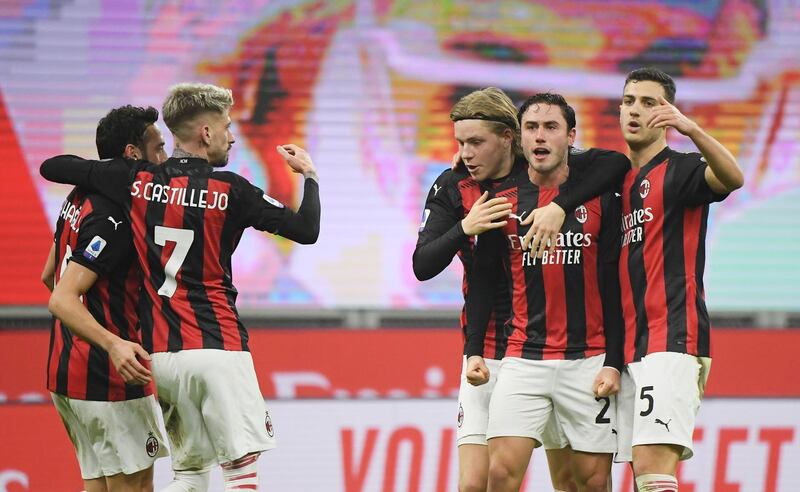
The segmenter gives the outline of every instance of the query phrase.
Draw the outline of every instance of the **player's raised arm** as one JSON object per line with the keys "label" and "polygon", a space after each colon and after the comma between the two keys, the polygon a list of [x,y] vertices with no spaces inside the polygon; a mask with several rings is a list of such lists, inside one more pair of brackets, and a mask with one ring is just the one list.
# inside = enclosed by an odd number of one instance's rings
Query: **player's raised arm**
{"label": "player's raised arm", "polygon": [[61,155],[44,160],[40,168],[40,174],[49,181],[65,184],[71,184],[79,186],[91,192],[95,192],[103,195],[119,205],[123,205],[129,196],[128,188],[130,184],[130,178],[133,171],[128,162],[121,158],[105,161],[88,160],[72,155]]}
{"label": "player's raised arm", "polygon": [[682,134],[687,136],[691,139],[705,159],[708,165],[705,170],[705,178],[712,191],[719,194],[729,193],[744,185],[744,176],[733,154],[718,141],[702,129],[698,124],[681,113],[675,106],[671,104],[662,96],[658,96],[659,105],[653,109],[647,124],[649,128],[659,128],[672,127]]}

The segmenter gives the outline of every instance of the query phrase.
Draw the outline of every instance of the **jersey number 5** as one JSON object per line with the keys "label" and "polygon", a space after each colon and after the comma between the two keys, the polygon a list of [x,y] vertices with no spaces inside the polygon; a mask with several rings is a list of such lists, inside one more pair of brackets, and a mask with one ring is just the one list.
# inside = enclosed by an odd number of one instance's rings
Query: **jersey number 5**
{"label": "jersey number 5", "polygon": [[155,226],[154,235],[154,243],[161,246],[166,246],[167,241],[174,242],[175,246],[169,258],[164,266],[165,278],[164,282],[158,290],[158,294],[170,298],[174,295],[177,287],[176,276],[186,258],[194,238],[194,230],[182,229],[160,226]]}

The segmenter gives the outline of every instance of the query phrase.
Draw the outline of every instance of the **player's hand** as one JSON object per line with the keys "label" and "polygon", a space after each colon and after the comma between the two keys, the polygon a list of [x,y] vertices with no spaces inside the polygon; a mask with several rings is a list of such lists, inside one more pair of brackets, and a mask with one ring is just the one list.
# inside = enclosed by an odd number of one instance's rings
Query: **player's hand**
{"label": "player's hand", "polygon": [[460,151],[457,151],[453,156],[451,162],[451,170],[455,171],[461,162],[461,155]]}
{"label": "player's hand", "polygon": [[488,201],[488,192],[484,192],[474,204],[468,214],[462,221],[462,227],[466,236],[472,236],[477,235],[492,229],[500,228],[506,225],[508,216],[511,212],[512,206],[505,197],[494,198]]}
{"label": "player's hand", "polygon": [[306,178],[310,177],[316,179],[317,174],[316,169],[309,154],[305,150],[298,146],[293,144],[285,144],[276,147],[277,151],[290,167],[293,172],[301,174]]}
{"label": "player's hand", "polygon": [[151,372],[138,361],[137,356],[145,360],[150,360],[149,354],[139,345],[135,343],[121,339],[117,339],[111,346],[108,353],[114,366],[124,380],[126,384],[144,385],[148,383],[152,380]]}
{"label": "player's hand", "polygon": [[546,248],[551,253],[555,250],[557,236],[563,225],[566,214],[562,208],[552,201],[551,203],[543,207],[535,209],[523,220],[520,223],[524,225],[532,224],[522,241],[522,249],[525,250],[529,248],[537,258],[541,258]]}
{"label": "player's hand", "polygon": [[653,109],[646,123],[648,128],[657,128],[672,127],[682,134],[687,135],[699,128],[696,123],[684,115],[673,105],[666,100],[663,96],[658,96],[659,105]]}
{"label": "player's hand", "polygon": [[620,388],[620,372],[615,368],[606,366],[599,371],[593,383],[593,392],[596,397],[607,397],[616,394]]}
{"label": "player's hand", "polygon": [[467,361],[466,378],[469,383],[474,386],[479,386],[488,382],[490,377],[489,370],[482,356],[470,356]]}

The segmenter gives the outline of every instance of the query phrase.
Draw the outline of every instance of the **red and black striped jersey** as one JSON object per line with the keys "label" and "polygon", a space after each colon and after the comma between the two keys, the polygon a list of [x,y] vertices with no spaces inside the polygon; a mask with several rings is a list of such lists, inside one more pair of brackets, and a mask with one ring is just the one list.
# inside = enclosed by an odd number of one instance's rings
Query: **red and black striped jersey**
{"label": "red and black striped jersey", "polygon": [[[83,297],[83,303],[98,323],[123,339],[139,343],[137,308],[141,279],[139,268],[134,259],[130,227],[121,209],[100,195],[84,193],[76,188],[71,192],[62,205],[55,232],[56,266],[55,278],[57,283],[71,260],[97,273],[98,279]],[[52,323],[47,371],[47,386],[50,391],[75,399],[105,401],[119,401],[144,397],[153,393],[153,382],[146,385],[126,385],[110,360],[106,352],[80,339],[58,320],[54,318]],[[140,361],[148,368],[149,361]]]}
{"label": "red and black striped jersey", "polygon": [[677,152],[667,147],[641,168],[633,169],[626,175],[623,187],[622,246],[619,268],[625,326],[625,362],[637,361],[648,354],[658,352],[675,352],[707,357],[710,353],[710,322],[704,299],[703,277],[705,258],[705,241],[709,204],[724,199],[727,195],[714,194],[705,180],[706,164],[700,154]]}
{"label": "red and black striped jersey", "polygon": [[[454,170],[446,170],[437,178],[427,196],[413,259],[415,274],[419,280],[427,280],[438,274],[450,264],[454,256],[458,256],[463,266],[462,293],[465,299],[469,290],[468,280],[473,260],[473,252],[476,238],[465,235],[460,221],[469,213],[475,203],[485,191],[514,188],[519,177],[527,180],[526,170],[527,166],[524,162],[517,162],[508,176],[502,179],[479,183],[472,178],[463,166]],[[503,286],[494,290],[491,313],[484,341],[483,352],[487,358],[500,359],[504,356],[507,337],[506,323],[510,315],[510,293]],[[462,308],[460,319],[462,334],[466,334],[467,322],[466,308]]]}
{"label": "red and black striped jersey", "polygon": [[314,243],[318,237],[320,212],[318,184],[314,179],[306,179],[304,198],[298,212],[292,211],[235,173],[217,170],[202,158],[170,158],[161,165],[140,162],[131,164],[123,160],[103,161],[88,161],[72,156],[60,156],[44,162],[40,171],[46,178],[75,184],[101,193],[124,208],[130,218],[134,244],[143,274],[143,294],[139,310],[143,346],[150,352],[172,352],[189,349],[248,350],[248,335],[235,306],[237,292],[232,280],[231,258],[245,228],[250,227],[277,234],[300,243]]}

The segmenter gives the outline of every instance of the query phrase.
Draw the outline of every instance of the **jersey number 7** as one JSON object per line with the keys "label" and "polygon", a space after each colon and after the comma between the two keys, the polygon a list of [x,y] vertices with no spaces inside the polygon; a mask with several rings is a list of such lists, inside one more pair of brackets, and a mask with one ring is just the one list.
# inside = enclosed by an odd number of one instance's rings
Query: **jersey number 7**
{"label": "jersey number 7", "polygon": [[183,264],[194,239],[194,230],[183,229],[160,226],[155,226],[154,233],[154,243],[161,246],[166,246],[167,241],[174,242],[175,246],[169,258],[164,266],[165,278],[164,282],[158,290],[158,294],[170,298],[174,295],[177,287],[176,276]]}

